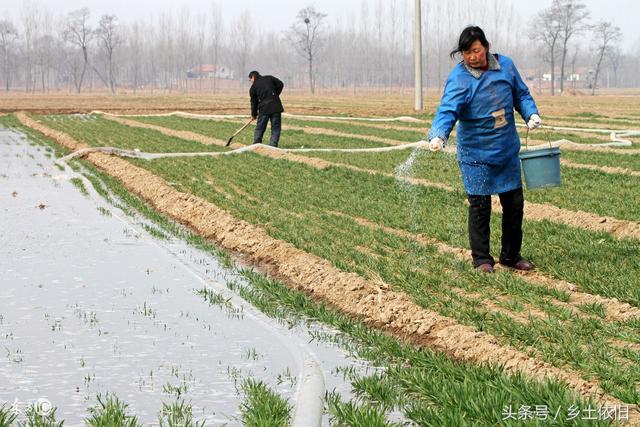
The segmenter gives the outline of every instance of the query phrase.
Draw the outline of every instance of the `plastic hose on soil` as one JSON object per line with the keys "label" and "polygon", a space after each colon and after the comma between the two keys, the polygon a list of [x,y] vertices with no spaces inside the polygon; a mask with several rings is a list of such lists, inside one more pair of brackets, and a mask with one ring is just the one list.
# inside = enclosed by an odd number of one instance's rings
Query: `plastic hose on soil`
{"label": "plastic hose on soil", "polygon": [[294,149],[282,149],[268,145],[256,144],[250,145],[233,150],[221,152],[199,152],[177,153],[153,153],[143,152],[136,150],[128,150],[115,147],[98,147],[84,148],[76,151],[60,159],[59,162],[63,162],[95,152],[118,155],[124,157],[140,158],[146,160],[153,160],[162,158],[181,157],[190,157],[205,156],[216,157],[242,153],[262,149],[273,150],[281,152],[297,153],[302,152],[354,152],[358,153],[365,152],[384,152],[400,150],[411,148],[426,148],[429,144],[425,141],[420,141],[396,146],[356,149],[324,148]]}

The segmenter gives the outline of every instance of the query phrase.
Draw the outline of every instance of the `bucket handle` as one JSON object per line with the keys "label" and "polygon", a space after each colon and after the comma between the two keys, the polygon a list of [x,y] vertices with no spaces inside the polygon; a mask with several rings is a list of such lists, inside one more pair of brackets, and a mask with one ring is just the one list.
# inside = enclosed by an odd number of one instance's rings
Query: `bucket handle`
{"label": "bucket handle", "polygon": [[[549,132],[547,128],[541,124],[540,129],[541,127],[544,131],[548,141],[550,148],[553,148],[552,144],[551,144]],[[526,151],[528,151],[528,142],[529,134],[530,130],[528,126],[526,128],[525,147]]]}

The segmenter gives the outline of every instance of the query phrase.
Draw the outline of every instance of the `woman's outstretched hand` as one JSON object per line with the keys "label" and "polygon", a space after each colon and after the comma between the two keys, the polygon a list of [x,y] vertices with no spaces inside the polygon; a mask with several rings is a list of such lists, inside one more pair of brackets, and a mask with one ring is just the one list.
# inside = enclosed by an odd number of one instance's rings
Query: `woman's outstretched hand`
{"label": "woman's outstretched hand", "polygon": [[540,116],[536,114],[532,114],[529,119],[527,123],[528,128],[531,130],[535,129],[541,126],[542,122]]}
{"label": "woman's outstretched hand", "polygon": [[429,142],[429,147],[430,151],[435,152],[441,151],[444,147],[445,145],[445,141],[438,137],[434,137],[436,138],[432,138]]}

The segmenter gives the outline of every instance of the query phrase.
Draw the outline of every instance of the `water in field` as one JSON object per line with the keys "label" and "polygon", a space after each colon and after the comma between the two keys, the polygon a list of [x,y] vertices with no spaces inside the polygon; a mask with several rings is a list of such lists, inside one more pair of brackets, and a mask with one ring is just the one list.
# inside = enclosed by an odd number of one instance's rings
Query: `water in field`
{"label": "water in field", "polygon": [[[320,342],[309,343],[309,330],[299,325],[290,329],[269,319],[249,305],[223,302],[234,295],[224,287],[228,281],[242,281],[226,272],[213,257],[176,239],[158,240],[145,231],[140,222],[125,217],[121,211],[92,196],[84,196],[71,184],[72,172],[53,168],[53,161],[42,147],[33,146],[19,134],[0,128],[0,349],[0,404],[14,405],[18,411],[42,398],[58,407],[57,416],[68,425],[81,425],[98,393],[113,393],[130,405],[128,410],[146,424],[155,423],[163,402],[170,403],[181,397],[192,404],[194,417],[211,425],[238,425],[240,397],[236,387],[242,379],[250,376],[263,381],[293,402],[301,359],[300,347],[312,352],[321,363],[328,390],[335,388],[348,399],[350,388],[336,372],[338,366],[353,366],[354,362],[339,348]],[[195,291],[207,287],[222,295],[220,306],[211,306]]]}

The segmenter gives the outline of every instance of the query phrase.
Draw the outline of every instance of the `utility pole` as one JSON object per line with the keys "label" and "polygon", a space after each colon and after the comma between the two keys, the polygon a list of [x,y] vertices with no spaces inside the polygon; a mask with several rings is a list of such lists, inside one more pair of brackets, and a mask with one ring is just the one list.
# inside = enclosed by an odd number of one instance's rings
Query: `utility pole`
{"label": "utility pole", "polygon": [[414,71],[415,105],[414,107],[415,111],[422,111],[423,107],[422,84],[422,51],[421,28],[421,0],[415,0],[415,9],[414,16],[415,14],[414,35],[414,49],[415,67]]}

